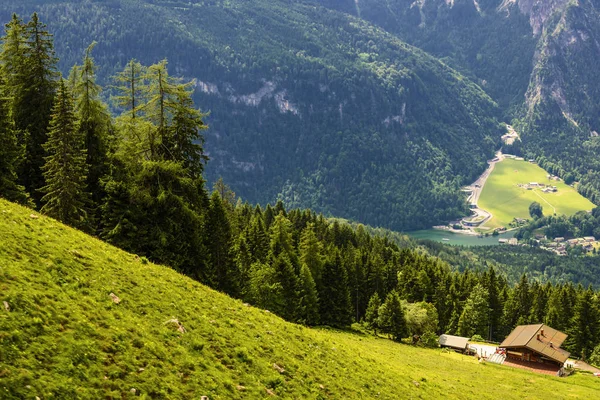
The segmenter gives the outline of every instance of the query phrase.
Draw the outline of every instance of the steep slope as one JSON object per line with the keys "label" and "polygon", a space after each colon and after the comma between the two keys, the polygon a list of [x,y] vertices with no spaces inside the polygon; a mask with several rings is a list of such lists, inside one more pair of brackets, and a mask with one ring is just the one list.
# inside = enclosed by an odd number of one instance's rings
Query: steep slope
{"label": "steep slope", "polygon": [[114,0],[107,2],[73,1],[9,1],[0,4],[0,18],[7,20],[11,11],[26,15],[37,9],[56,35],[57,51],[65,71],[78,60],[89,41],[98,40],[95,55],[105,77],[113,72],[105,66],[122,65],[132,56],[147,64],[167,56],[174,73],[197,80],[197,103],[210,112],[206,146],[212,159],[207,168],[209,182],[222,175],[238,194],[252,202],[270,202],[279,197],[291,206],[301,206],[371,224],[403,229],[423,227],[458,216],[466,211],[459,187],[477,177],[498,144],[498,107],[477,85],[436,59],[373,26],[348,15],[302,2],[274,1],[170,1]]}
{"label": "steep slope", "polygon": [[531,27],[529,15],[532,5],[522,11],[514,1],[488,0],[314,0],[328,7],[351,13],[380,26],[389,32],[396,34],[402,39],[440,58],[475,81],[500,104],[506,114],[522,104],[532,69],[532,59],[535,51],[536,39]]}
{"label": "steep slope", "polygon": [[358,15],[397,35],[408,42],[444,59],[447,63],[471,77],[499,103],[507,119],[517,118],[523,142],[509,151],[522,153],[529,158],[538,158],[544,168],[570,181],[581,180],[579,190],[594,202],[600,201],[600,165],[597,160],[600,109],[597,100],[600,96],[597,83],[600,76],[600,3],[596,0],[418,0],[374,0],[344,1],[314,0],[325,6]]}
{"label": "steep slope", "polygon": [[259,398],[406,398],[413,397],[454,399],[477,398],[497,398],[496,387],[505,399],[520,399],[524,395],[542,398],[594,398],[598,388],[597,378],[581,375],[561,379],[493,365],[480,365],[474,358],[432,350],[425,350],[363,335],[305,328],[287,323],[265,311],[246,306],[163,267],[151,264],[47,218],[32,214],[31,210],[0,200],[0,301],[4,302],[0,316],[0,397],[7,399],[27,398],[60,399],[132,398],[137,397],[173,399],[207,396],[211,399]]}
{"label": "steep slope", "polygon": [[600,199],[600,163],[597,157],[600,141],[597,134],[600,130],[600,88],[597,83],[600,79],[600,30],[600,10],[596,4],[588,0],[557,2],[542,26],[535,59],[535,66],[527,94],[520,128],[523,133],[524,146],[529,155],[539,156],[542,164],[548,169],[565,177],[568,181],[581,180],[580,191],[597,203]]}

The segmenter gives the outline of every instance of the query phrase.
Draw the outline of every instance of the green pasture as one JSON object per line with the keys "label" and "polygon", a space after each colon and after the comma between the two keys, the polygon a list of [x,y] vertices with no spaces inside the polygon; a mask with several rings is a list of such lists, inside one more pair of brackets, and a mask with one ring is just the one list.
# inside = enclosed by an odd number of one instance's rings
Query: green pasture
{"label": "green pasture", "polygon": [[[548,173],[537,165],[524,161],[518,161],[511,159],[507,159],[496,164],[482,191],[479,201],[478,206],[491,213],[494,217],[485,225],[490,228],[506,226],[515,218],[529,218],[529,207],[532,202],[536,201],[542,204],[544,215],[559,214],[571,215],[579,211],[592,209],[596,206],[576,191],[573,187],[568,186],[564,182],[547,179]],[[558,191],[554,193],[544,193],[539,189],[528,190],[517,185],[524,184],[534,182],[557,187]]]}
{"label": "green pasture", "polygon": [[258,309],[210,289],[166,267],[155,265],[142,258],[127,253],[25,208],[0,200],[0,399],[201,399],[324,399],[593,399],[600,393],[600,380],[584,372],[565,379],[495,365],[478,363],[475,358],[437,349],[426,349],[398,343],[363,332],[308,328],[286,322],[265,310]]}

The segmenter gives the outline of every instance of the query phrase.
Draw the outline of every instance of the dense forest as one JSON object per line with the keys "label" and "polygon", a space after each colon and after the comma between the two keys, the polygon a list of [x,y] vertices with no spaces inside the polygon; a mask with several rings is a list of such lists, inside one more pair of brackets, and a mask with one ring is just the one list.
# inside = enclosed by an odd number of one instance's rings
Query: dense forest
{"label": "dense forest", "polygon": [[506,120],[512,120],[523,140],[505,148],[505,152],[537,160],[540,166],[570,183],[579,181],[578,190],[595,203],[600,202],[600,165],[596,156],[599,147],[600,109],[596,100],[600,94],[597,84],[600,72],[595,66],[600,62],[600,23],[599,4],[597,0],[568,1],[520,0],[511,1],[433,0],[418,2],[399,0],[344,0],[340,1],[314,0],[314,2],[368,20],[405,41],[442,59],[478,84],[498,103]]}
{"label": "dense forest", "polygon": [[195,83],[194,100],[211,114],[204,120],[212,128],[204,133],[212,162],[206,166],[205,178],[212,185],[221,175],[234,191],[250,202],[264,205],[281,199],[287,207],[309,208],[325,214],[401,230],[423,228],[468,214],[460,187],[478,177],[499,145],[502,128],[497,121],[500,113],[496,103],[479,87],[446,64],[367,23],[347,15],[305,2],[273,1],[163,1],[117,0],[106,2],[82,1],[8,1],[0,3],[0,19],[7,20],[14,11],[27,16],[37,9],[56,36],[57,53],[61,54],[58,69],[66,74],[92,40],[98,42],[93,54],[99,67],[97,80],[107,88],[106,97],[112,94],[110,76],[122,70],[132,56],[147,66],[168,58],[172,71]]}
{"label": "dense forest", "polygon": [[66,80],[58,74],[52,36],[35,13],[27,23],[14,15],[6,27],[0,61],[2,79],[0,110],[1,176],[0,197],[41,208],[43,213],[92,234],[146,259],[163,263],[218,290],[275,313],[288,320],[309,325],[325,325],[343,328],[357,321],[399,340],[410,335],[420,335],[427,344],[435,334],[443,332],[500,340],[517,324],[544,322],[571,335],[565,347],[579,357],[599,357],[600,296],[593,289],[569,283],[539,283],[522,276],[514,287],[497,269],[455,271],[444,261],[413,249],[403,249],[388,238],[369,234],[362,225],[353,227],[307,210],[287,210],[281,202],[263,207],[242,202],[221,179],[217,181],[210,195],[202,177],[207,158],[203,145],[204,115],[193,105],[192,85],[169,75],[166,60],[146,67],[133,59],[112,80],[115,93],[112,100],[122,112],[114,119],[102,99],[102,87],[97,84],[93,42],[82,55],[81,64],[73,66]]}

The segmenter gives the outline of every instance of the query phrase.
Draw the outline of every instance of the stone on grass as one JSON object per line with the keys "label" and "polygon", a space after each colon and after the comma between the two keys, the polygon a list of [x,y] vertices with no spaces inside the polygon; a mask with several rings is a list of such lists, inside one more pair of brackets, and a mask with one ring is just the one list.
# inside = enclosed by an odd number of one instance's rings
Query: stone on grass
{"label": "stone on grass", "polygon": [[277,364],[275,362],[273,365],[273,368],[279,372],[281,374],[285,373],[285,369]]}
{"label": "stone on grass", "polygon": [[121,300],[118,296],[111,292],[109,295],[114,303],[117,304],[119,304]]}
{"label": "stone on grass", "polygon": [[7,301],[3,301],[3,303],[4,307],[7,312],[10,312],[10,306],[8,302]]}

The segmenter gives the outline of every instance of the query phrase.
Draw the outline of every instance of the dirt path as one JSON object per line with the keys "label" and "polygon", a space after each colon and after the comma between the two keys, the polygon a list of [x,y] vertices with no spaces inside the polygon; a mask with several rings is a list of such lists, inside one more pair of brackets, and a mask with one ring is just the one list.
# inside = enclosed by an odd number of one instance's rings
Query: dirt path
{"label": "dirt path", "polygon": [[556,210],[555,207],[544,198],[536,191],[534,191],[535,194],[546,203],[553,209],[554,213],[555,214],[556,214]]}

